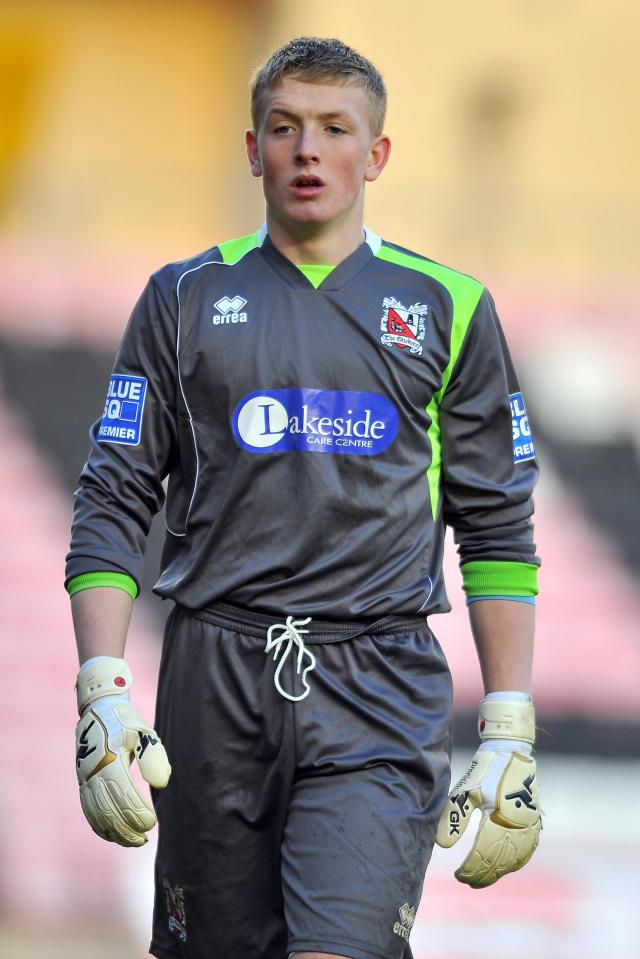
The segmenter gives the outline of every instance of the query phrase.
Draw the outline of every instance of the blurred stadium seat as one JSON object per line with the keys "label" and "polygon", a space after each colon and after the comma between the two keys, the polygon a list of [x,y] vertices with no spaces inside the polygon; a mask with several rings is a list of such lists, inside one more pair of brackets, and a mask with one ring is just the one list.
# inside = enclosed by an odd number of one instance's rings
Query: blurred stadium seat
{"label": "blurred stadium seat", "polygon": [[[2,914],[52,923],[96,919],[110,912],[121,916],[128,908],[124,893],[124,873],[135,872],[136,862],[125,850],[94,837],[81,812],[73,772],[73,730],[76,720],[73,681],[77,668],[68,600],[62,588],[62,559],[68,537],[69,501],[61,493],[51,473],[0,396],[0,520],[5,546],[0,552],[0,580],[3,592],[0,616],[0,673],[5,679],[0,704],[0,725],[4,732],[0,740],[0,906]],[[145,715],[153,715],[159,648],[158,640],[141,608],[135,613],[129,658],[134,672],[136,701]]]}

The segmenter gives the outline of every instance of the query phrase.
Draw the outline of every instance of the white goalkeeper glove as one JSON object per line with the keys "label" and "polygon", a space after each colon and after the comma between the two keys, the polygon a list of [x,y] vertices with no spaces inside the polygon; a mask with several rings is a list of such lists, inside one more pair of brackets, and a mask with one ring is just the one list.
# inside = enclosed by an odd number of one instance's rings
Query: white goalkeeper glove
{"label": "white goalkeeper glove", "polygon": [[453,846],[465,831],[472,813],[478,808],[482,813],[478,830],[471,850],[455,874],[458,880],[475,888],[482,888],[490,885],[506,874],[517,870],[528,862],[537,846],[541,827],[540,810],[535,760],[531,754],[535,738],[534,708],[529,696],[505,692],[490,694],[480,702],[478,728],[482,743],[472,758],[469,768],[450,793],[439,821],[436,842],[444,849]]}
{"label": "white goalkeeper glove", "polygon": [[147,833],[156,823],[155,813],[140,792],[129,771],[134,755],[144,779],[154,788],[163,788],[168,782],[171,770],[164,747],[157,734],[130,704],[128,690],[134,680],[126,660],[99,655],[83,664],[78,674],[76,688],[78,708],[81,718],[76,728],[76,766],[82,809],[93,830],[101,837],[124,846],[140,846],[147,842]]}

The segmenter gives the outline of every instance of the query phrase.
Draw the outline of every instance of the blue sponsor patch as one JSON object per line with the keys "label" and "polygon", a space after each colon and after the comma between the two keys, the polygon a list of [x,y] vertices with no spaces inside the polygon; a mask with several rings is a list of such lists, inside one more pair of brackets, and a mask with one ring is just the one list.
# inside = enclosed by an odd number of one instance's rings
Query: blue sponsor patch
{"label": "blue sponsor patch", "polygon": [[395,438],[398,428],[398,416],[396,408],[385,396],[373,393],[297,388],[254,392],[244,397],[234,411],[232,425],[235,438],[239,446],[251,453],[270,453],[288,451],[374,456],[386,449]]}
{"label": "blue sponsor patch", "polygon": [[535,459],[535,448],[524,403],[522,391],[509,396],[511,409],[514,458],[514,463],[522,462]]}
{"label": "blue sponsor patch", "polygon": [[145,377],[121,374],[113,374],[110,380],[107,397],[101,422],[98,432],[98,441],[134,446],[139,445],[144,404],[148,382]]}

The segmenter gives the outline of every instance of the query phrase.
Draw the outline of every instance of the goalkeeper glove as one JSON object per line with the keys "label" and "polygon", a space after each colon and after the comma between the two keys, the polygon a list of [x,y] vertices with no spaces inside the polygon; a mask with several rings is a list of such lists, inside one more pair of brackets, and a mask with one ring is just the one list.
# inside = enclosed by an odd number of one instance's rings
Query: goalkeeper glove
{"label": "goalkeeper glove", "polygon": [[130,773],[130,767],[135,755],[144,780],[157,789],[167,785],[171,770],[165,750],[157,734],[130,704],[128,690],[134,680],[126,660],[100,655],[85,662],[78,673],[76,688],[78,708],[81,718],[76,728],[76,765],[82,809],[93,830],[104,839],[126,846],[140,846],[147,842],[146,832],[155,825],[156,818],[153,810],[141,794]]}
{"label": "goalkeeper glove", "polygon": [[528,862],[537,846],[541,827],[540,810],[535,760],[531,754],[535,738],[534,710],[530,697],[511,693],[490,694],[480,703],[478,728],[482,742],[472,759],[468,769],[450,793],[440,818],[436,838],[438,845],[445,848],[453,846],[464,832],[475,808],[482,811],[481,819],[472,848],[455,875],[458,880],[475,888],[482,888],[490,885],[507,873],[518,870]]}

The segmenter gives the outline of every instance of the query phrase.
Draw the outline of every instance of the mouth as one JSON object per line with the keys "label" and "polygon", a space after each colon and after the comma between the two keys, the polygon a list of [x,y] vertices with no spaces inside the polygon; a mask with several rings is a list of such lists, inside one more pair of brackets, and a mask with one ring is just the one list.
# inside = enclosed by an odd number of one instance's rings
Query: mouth
{"label": "mouth", "polygon": [[324,181],[320,177],[313,175],[305,175],[303,174],[296,177],[291,183],[292,192],[297,196],[302,197],[312,197],[318,195],[324,189],[325,185]]}

